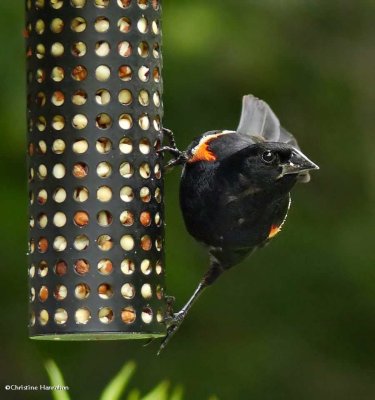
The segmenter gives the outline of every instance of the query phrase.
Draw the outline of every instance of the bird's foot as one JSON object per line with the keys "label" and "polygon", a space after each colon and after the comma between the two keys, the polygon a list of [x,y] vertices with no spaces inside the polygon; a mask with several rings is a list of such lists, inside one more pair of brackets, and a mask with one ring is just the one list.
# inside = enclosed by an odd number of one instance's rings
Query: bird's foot
{"label": "bird's foot", "polygon": [[177,148],[177,147],[173,131],[167,128],[163,127],[162,130],[163,133],[167,138],[171,147],[175,149]]}
{"label": "bird's foot", "polygon": [[179,149],[168,146],[164,146],[157,151],[158,154],[162,154],[166,152],[169,152],[173,157],[172,159],[168,161],[168,163],[163,166],[164,173],[174,168],[175,166],[184,164],[186,162],[187,158],[186,153],[182,151],[179,150]]}
{"label": "bird's foot", "polygon": [[162,128],[163,132],[168,139],[169,143],[169,146],[164,146],[157,150],[157,153],[163,155],[164,153],[168,153],[172,155],[172,159],[163,167],[164,171],[167,171],[173,168],[174,166],[184,164],[187,159],[186,153],[178,149],[175,141],[173,132],[166,128]]}
{"label": "bird's foot", "polygon": [[[173,306],[175,302],[175,297],[173,296],[165,295],[164,297],[166,304],[166,316],[163,321],[164,324],[167,324],[166,320],[167,321],[172,320],[174,315],[173,310]],[[151,338],[146,341],[146,343],[142,346],[146,347],[152,343],[155,339],[156,338]]]}
{"label": "bird's foot", "polygon": [[159,355],[161,352],[167,345],[182,323],[185,318],[187,313],[184,309],[180,311],[171,315],[168,315],[164,320],[164,322],[167,328],[167,334],[164,338],[160,346],[159,350],[157,354]]}

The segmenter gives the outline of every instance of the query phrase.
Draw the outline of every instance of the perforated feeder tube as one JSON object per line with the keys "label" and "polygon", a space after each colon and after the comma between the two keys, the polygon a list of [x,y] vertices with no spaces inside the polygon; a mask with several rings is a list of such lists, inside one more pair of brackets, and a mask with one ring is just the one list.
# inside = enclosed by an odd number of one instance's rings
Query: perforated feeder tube
{"label": "perforated feeder tube", "polygon": [[27,97],[28,157],[30,216],[29,245],[30,337],[36,339],[82,340],[87,339],[127,339],[165,336],[165,327],[162,321],[165,308],[164,298],[163,211],[163,181],[157,149],[161,142],[162,94],[161,63],[161,1],[123,0],[26,0]]}

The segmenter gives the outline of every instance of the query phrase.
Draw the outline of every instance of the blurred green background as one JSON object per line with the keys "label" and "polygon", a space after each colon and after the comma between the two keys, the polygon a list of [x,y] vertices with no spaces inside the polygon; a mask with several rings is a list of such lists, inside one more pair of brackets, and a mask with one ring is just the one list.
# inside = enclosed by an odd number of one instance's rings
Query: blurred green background
{"label": "blurred green background", "polygon": [[[50,393],[3,392],[4,384],[31,384],[48,383],[41,363],[48,357],[55,359],[65,375],[72,397],[80,400],[93,399],[125,361],[132,359],[139,365],[133,384],[146,391],[165,378],[185,386],[187,399],[204,399],[214,393],[221,399],[305,399],[375,399],[375,148],[374,144],[375,66],[375,3],[370,0],[313,1],[309,0],[213,0],[164,0],[164,38],[165,126],[175,130],[179,147],[185,147],[193,137],[208,129],[235,128],[238,124],[242,94],[250,93],[267,100],[286,127],[297,136],[304,152],[321,166],[309,185],[300,185],[294,190],[293,205],[283,232],[272,244],[226,274],[207,292],[194,308],[178,334],[160,357],[156,357],[157,344],[144,348],[141,342],[59,343],[37,343],[27,339],[27,284],[26,251],[27,207],[25,155],[25,97],[23,25],[23,1],[0,1],[1,73],[0,94],[1,248],[1,398],[50,399]],[[166,178],[168,292],[177,296],[177,305],[183,305],[207,267],[206,253],[185,231],[178,207],[178,182],[180,172],[174,171]]]}

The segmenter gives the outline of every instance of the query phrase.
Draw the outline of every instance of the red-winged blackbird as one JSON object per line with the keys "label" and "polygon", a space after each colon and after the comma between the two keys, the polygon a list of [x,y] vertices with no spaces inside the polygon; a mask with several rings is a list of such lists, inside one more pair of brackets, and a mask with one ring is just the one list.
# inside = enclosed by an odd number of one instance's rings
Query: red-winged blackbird
{"label": "red-winged blackbird", "polygon": [[264,246],[279,232],[285,221],[291,201],[290,192],[297,181],[306,182],[310,180],[309,171],[319,168],[301,152],[295,138],[280,125],[279,120],[267,104],[251,95],[243,96],[242,114],[237,131],[209,131],[194,140],[184,152],[179,151],[175,144],[172,132],[165,129],[170,138],[171,146],[162,148],[160,152],[170,152],[174,157],[165,167],[183,164],[183,170],[180,185],[180,205],[187,230],[195,239],[208,247],[210,259],[210,266],[190,299],[182,309],[166,318],[167,334],[161,345],[160,351],[164,348],[182,322],[192,305],[205,288],[210,285],[226,270],[239,263],[256,249]]}

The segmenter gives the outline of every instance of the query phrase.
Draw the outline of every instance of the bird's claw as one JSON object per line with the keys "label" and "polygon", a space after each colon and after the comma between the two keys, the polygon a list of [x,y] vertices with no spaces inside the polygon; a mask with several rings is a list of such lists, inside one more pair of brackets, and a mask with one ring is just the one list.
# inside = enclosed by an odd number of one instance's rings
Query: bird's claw
{"label": "bird's claw", "polygon": [[168,152],[176,156],[179,156],[181,152],[181,151],[174,147],[168,146],[163,146],[157,150],[157,153],[162,154],[166,152]]}
{"label": "bird's claw", "polygon": [[177,165],[180,165],[185,163],[187,159],[186,153],[178,149],[175,141],[173,132],[166,128],[162,128],[163,133],[167,136],[169,142],[169,146],[164,146],[157,150],[158,155],[162,155],[167,152],[172,155],[172,159],[165,165],[164,165],[163,169],[165,172],[171,169]]}
{"label": "bird's claw", "polygon": [[156,338],[150,338],[146,340],[146,341],[143,345],[143,347],[146,347],[150,345],[155,339]]}
{"label": "bird's claw", "polygon": [[186,162],[187,158],[186,153],[175,148],[167,146],[165,146],[156,151],[158,154],[162,154],[166,152],[169,152],[173,157],[172,159],[168,161],[168,163],[164,165],[163,169],[165,170],[163,171],[167,171],[178,165],[184,164]]}
{"label": "bird's claw", "polygon": [[[166,295],[165,294],[164,299],[168,308],[168,310],[173,307],[173,306],[175,302],[175,298],[174,296]],[[173,311],[172,309],[172,313],[173,315]]]}
{"label": "bird's claw", "polygon": [[[173,310],[173,306],[175,302],[175,296],[165,295],[164,298],[166,305],[166,310],[165,315],[166,315],[163,320],[162,323],[168,327],[172,324],[173,324],[174,314]],[[143,347],[147,347],[149,345],[153,342],[154,342],[155,338],[150,338],[146,340],[146,341],[143,345]]]}
{"label": "bird's claw", "polygon": [[179,311],[181,312],[175,313],[174,312],[173,316],[169,316],[164,319],[164,322],[167,328],[167,334],[164,338],[160,346],[159,350],[157,354],[160,355],[161,352],[167,345],[182,323],[187,313],[183,310]]}
{"label": "bird's claw", "polygon": [[168,327],[172,322],[174,318],[175,314],[173,310],[173,308],[175,301],[175,296],[165,295],[164,298],[166,305],[166,309],[165,316],[163,320],[164,325],[165,325]]}

